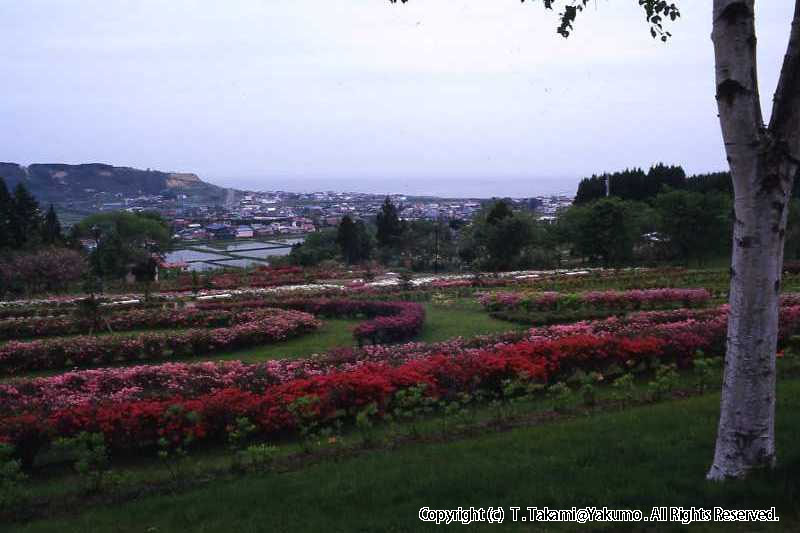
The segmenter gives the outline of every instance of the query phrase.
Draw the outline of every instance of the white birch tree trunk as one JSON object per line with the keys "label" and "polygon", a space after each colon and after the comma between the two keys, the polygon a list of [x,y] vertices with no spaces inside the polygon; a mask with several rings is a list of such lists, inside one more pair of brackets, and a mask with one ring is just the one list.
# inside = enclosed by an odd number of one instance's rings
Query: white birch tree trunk
{"label": "white birch tree trunk", "polygon": [[744,477],[753,469],[773,466],[775,462],[775,392],[779,297],[788,206],[800,156],[800,0],[796,0],[795,14],[788,50],[783,66],[769,128],[763,124],[756,71],[756,42],[754,20],[754,0],[714,0],[712,37],[715,51],[717,98],[720,121],[734,187],[734,231],[730,294],[730,311],[720,417],[714,460],[707,477],[713,480]]}

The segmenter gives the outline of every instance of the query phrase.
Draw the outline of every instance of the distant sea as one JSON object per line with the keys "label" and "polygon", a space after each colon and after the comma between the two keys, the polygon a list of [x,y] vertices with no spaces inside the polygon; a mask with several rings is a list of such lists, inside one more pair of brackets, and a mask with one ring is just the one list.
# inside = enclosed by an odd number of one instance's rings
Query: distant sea
{"label": "distant sea", "polygon": [[324,191],[351,192],[382,194],[402,194],[414,196],[432,196],[448,198],[485,198],[500,197],[523,198],[539,196],[560,195],[575,196],[579,179],[573,178],[510,178],[383,178],[379,179],[359,178],[318,178],[280,177],[258,178],[221,178],[207,177],[208,181],[218,185],[240,189],[259,191],[314,192]]}

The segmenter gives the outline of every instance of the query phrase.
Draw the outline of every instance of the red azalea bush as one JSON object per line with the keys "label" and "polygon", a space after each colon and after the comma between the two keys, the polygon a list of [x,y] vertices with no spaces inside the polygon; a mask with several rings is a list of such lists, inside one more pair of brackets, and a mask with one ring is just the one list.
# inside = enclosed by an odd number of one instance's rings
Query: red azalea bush
{"label": "red azalea bush", "polygon": [[[316,375],[291,379],[257,390],[244,390],[232,384],[192,396],[177,395],[170,397],[85,403],[48,411],[33,409],[0,418],[0,440],[11,443],[19,449],[33,454],[52,439],[85,431],[102,433],[110,449],[116,453],[153,448],[159,438],[168,437],[178,444],[189,435],[195,441],[225,439],[226,429],[239,417],[246,416],[263,435],[277,435],[295,430],[299,424],[332,422],[335,418],[348,423],[366,404],[376,404],[379,417],[389,409],[396,391],[423,385],[426,395],[436,398],[451,398],[463,392],[485,391],[499,395],[506,380],[515,379],[545,383],[565,378],[577,370],[607,372],[613,368],[642,368],[673,361],[686,366],[698,350],[716,350],[725,340],[724,324],[726,309],[674,323],[661,322],[662,316],[653,316],[654,322],[648,323],[648,312],[630,321],[614,319],[579,325],[574,328],[563,326],[533,330],[527,340],[454,353],[434,352],[396,364],[370,361]],[[800,306],[781,310],[781,341],[800,327]],[[309,399],[301,410],[297,408],[300,399]],[[388,347],[382,346],[378,350],[386,353]]]}
{"label": "red azalea bush", "polygon": [[153,360],[211,353],[217,351],[236,349],[278,341],[316,329],[322,324],[308,313],[289,310],[262,309],[238,314],[229,313],[230,326],[211,329],[190,329],[185,331],[146,333],[129,336],[79,336],[46,340],[20,341],[10,341],[0,345],[0,375],[10,375],[26,371],[110,364],[124,361]]}
{"label": "red azalea bush", "polygon": [[[683,365],[688,364],[688,359],[697,349],[720,354],[724,348],[727,315],[725,306],[715,309],[633,313],[623,320],[617,318],[532,329],[527,332],[510,332],[502,335],[484,336],[433,343],[410,343],[399,345],[368,345],[361,348],[342,348],[305,359],[272,360],[249,365],[238,361],[221,362],[179,363],[73,371],[55,376],[29,379],[19,379],[0,384],[0,417],[32,409],[49,412],[61,408],[95,403],[128,401],[179,396],[190,397],[229,387],[260,393],[273,385],[339,371],[353,370],[365,364],[387,364],[396,366],[437,354],[452,356],[497,351],[523,342],[544,343],[566,339],[594,337],[636,339],[642,336],[662,339],[661,350]],[[800,307],[782,308],[780,326],[782,344],[797,330],[800,323]]]}
{"label": "red azalea bush", "polygon": [[409,343],[401,345],[368,345],[361,348],[342,348],[304,359],[277,359],[251,364],[234,361],[185,363],[171,362],[154,365],[76,370],[54,376],[34,378],[20,378],[0,383],[0,417],[28,410],[51,412],[58,409],[83,405],[157,398],[192,397],[219,389],[233,387],[253,392],[261,392],[274,385],[302,378],[307,378],[340,370],[353,370],[364,364],[389,364],[393,366],[439,353],[456,355],[494,349],[524,339],[523,331],[509,334],[458,339],[437,343]]}
{"label": "red azalea bush", "polygon": [[[224,389],[193,398],[178,398],[80,406],[57,411],[45,418],[17,415],[0,419],[0,439],[19,447],[24,444],[28,453],[35,452],[54,438],[75,435],[83,431],[102,433],[109,450],[115,453],[154,448],[158,439],[167,435],[181,439],[191,434],[194,441],[225,438],[227,428],[239,417],[247,416],[263,434],[277,434],[293,430],[302,421],[328,422],[336,418],[352,419],[361,407],[374,402],[383,412],[396,390],[425,384],[430,395],[443,396],[467,389],[497,388],[504,379],[523,374],[529,378],[541,380],[547,377],[544,365],[515,354],[480,353],[455,357],[437,355],[396,367],[383,364],[368,364],[354,370],[295,380],[272,387],[260,394],[234,389]],[[314,398],[313,402],[300,413],[293,407],[300,398]],[[193,416],[175,416],[175,413],[193,413]]]}

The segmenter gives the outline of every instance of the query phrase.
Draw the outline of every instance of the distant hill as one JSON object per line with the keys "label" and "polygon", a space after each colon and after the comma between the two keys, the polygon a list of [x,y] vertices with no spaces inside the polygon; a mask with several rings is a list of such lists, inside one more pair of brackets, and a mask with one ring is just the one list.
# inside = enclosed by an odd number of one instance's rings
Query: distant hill
{"label": "distant hill", "polygon": [[0,177],[4,178],[8,188],[11,189],[21,182],[42,202],[59,204],[91,202],[99,197],[110,198],[119,195],[129,198],[144,195],[173,195],[177,193],[186,194],[209,203],[220,203],[224,201],[228,190],[202,181],[196,174],[173,173],[151,170],[143,170],[97,163],[73,165],[63,164],[33,164],[26,167],[15,163],[0,163]]}

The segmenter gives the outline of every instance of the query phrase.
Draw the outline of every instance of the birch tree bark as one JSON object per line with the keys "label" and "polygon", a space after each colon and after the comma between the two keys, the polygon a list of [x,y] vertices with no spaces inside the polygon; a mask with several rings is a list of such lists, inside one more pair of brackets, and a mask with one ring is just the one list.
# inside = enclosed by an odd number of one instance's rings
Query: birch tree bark
{"label": "birch tree bark", "polygon": [[720,419],[713,463],[706,477],[713,480],[745,477],[751,470],[774,465],[776,456],[774,435],[776,358],[780,288],[788,204],[800,154],[800,0],[796,0],[794,20],[769,127],[763,123],[756,70],[755,0],[714,0],[712,41],[714,45],[718,111],[734,188],[734,231],[730,294],[730,310]]}

